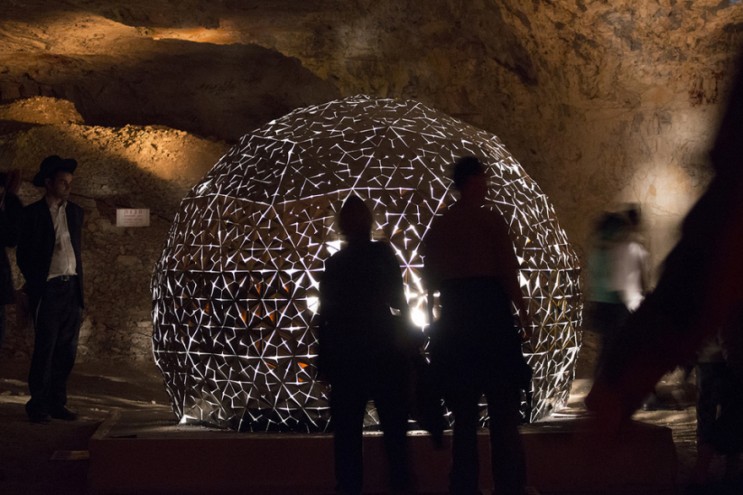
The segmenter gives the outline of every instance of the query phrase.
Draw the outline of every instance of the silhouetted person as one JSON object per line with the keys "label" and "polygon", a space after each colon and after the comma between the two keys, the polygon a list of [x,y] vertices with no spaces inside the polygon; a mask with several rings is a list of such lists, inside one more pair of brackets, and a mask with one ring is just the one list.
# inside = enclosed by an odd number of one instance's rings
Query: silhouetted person
{"label": "silhouetted person", "polygon": [[526,476],[524,457],[518,429],[521,419],[519,410],[521,390],[527,387],[532,374],[521,353],[521,341],[512,308],[512,302],[518,308],[522,327],[528,332],[526,308],[518,282],[518,264],[506,224],[500,215],[484,207],[487,185],[484,165],[475,157],[468,156],[459,159],[454,165],[453,180],[461,198],[441,216],[436,218],[425,238],[425,277],[429,290],[440,291],[441,315],[431,336],[431,362],[442,375],[445,401],[454,416],[450,491],[454,494],[478,494],[479,469],[477,438],[479,415],[478,403],[484,392],[488,405],[493,480],[497,494],[523,494]]}
{"label": "silhouetted person", "polygon": [[11,269],[6,250],[7,248],[16,246],[22,205],[17,196],[20,185],[20,172],[15,169],[6,174],[2,174],[2,190],[0,194],[0,245],[2,249],[0,253],[0,347],[2,347],[6,330],[6,311],[5,306],[14,302],[15,298],[15,289]]}
{"label": "silhouetted person", "polygon": [[[713,336],[700,350],[697,361],[696,372],[698,392],[697,401],[697,459],[692,473],[690,493],[713,493],[713,487],[707,487],[710,465],[715,455],[725,456],[726,466],[726,478],[731,481],[736,473],[740,454],[743,449],[743,370],[727,350],[732,342],[724,342],[721,333]],[[734,323],[734,332],[741,333],[743,319],[739,318]],[[723,487],[716,487],[715,493]]]}
{"label": "silhouetted person", "polygon": [[83,303],[81,247],[83,212],[81,207],[69,201],[76,161],[53,155],[43,160],[32,184],[45,188],[45,196],[24,208],[17,249],[17,262],[26,282],[25,287],[33,317],[35,333],[34,347],[29,374],[29,387],[31,398],[26,405],[27,415],[32,422],[47,422],[51,419],[74,420],[78,416],[66,407],[67,397],[67,380],[75,362]]}
{"label": "silhouetted person", "polygon": [[716,174],[707,190],[684,219],[680,240],[665,260],[663,271],[653,292],[630,317],[602,372],[598,375],[585,404],[595,413],[600,425],[612,432],[628,419],[664,373],[693,360],[697,349],[710,337],[743,310],[743,186],[743,141],[739,138],[743,133],[743,60],[739,59],[737,78],[713,148],[710,155]]}
{"label": "silhouetted person", "polygon": [[350,196],[344,203],[338,215],[339,228],[346,240],[345,246],[327,260],[320,285],[320,307],[319,364],[320,372],[331,384],[331,419],[334,435],[335,469],[338,492],[346,494],[359,494],[362,489],[362,435],[363,421],[368,400],[373,398],[384,435],[384,444],[389,463],[390,488],[400,492],[410,489],[411,483],[406,435],[409,404],[409,367],[408,356],[402,344],[404,340],[403,329],[393,318],[392,308],[403,318],[409,318],[399,264],[391,247],[387,243],[371,241],[372,215],[365,203],[356,196]]}

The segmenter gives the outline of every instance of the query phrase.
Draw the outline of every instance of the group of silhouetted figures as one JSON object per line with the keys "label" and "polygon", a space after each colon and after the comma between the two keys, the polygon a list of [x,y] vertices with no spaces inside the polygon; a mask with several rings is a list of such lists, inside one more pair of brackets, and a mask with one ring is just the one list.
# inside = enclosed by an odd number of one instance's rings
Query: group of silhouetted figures
{"label": "group of silhouetted figures", "polygon": [[[440,397],[454,416],[450,481],[451,494],[479,494],[477,431],[479,423],[479,402],[484,393],[488,403],[493,479],[497,493],[525,494],[526,475],[523,451],[519,435],[521,391],[529,388],[531,372],[521,352],[521,340],[529,336],[526,308],[518,282],[518,265],[505,222],[498,214],[483,207],[487,190],[486,168],[476,157],[466,156],[454,163],[453,181],[460,199],[435,221],[424,240],[424,279],[430,295],[438,291],[441,309],[439,319],[429,327],[430,338],[428,376],[422,379],[416,357],[421,340],[412,333],[399,263],[388,243],[371,241],[373,214],[361,199],[352,195],[345,201],[338,215],[338,226],[347,243],[327,261],[320,286],[319,371],[331,385],[330,405],[334,436],[336,487],[343,494],[359,494],[362,489],[362,430],[367,401],[373,399],[378,413],[389,469],[389,486],[393,493],[414,493],[415,485],[410,465],[406,433],[411,410],[418,410],[421,423],[438,440],[443,426]],[[413,383],[435,385],[435,389],[416,394]],[[433,397],[433,401],[415,401],[420,396]],[[513,304],[518,308],[518,318],[514,318]]]}
{"label": "group of silhouetted figures", "polygon": [[[710,156],[717,175],[684,220],[681,238],[666,259],[653,291],[649,291],[645,272],[648,254],[638,234],[638,209],[605,214],[597,224],[594,248],[589,260],[590,322],[603,339],[592,388],[585,403],[599,429],[614,435],[639,407],[648,403],[661,376],[681,366],[697,365],[697,435],[698,457],[689,488],[691,493],[713,493],[706,484],[710,462],[716,453],[727,457],[729,475],[734,475],[743,446],[743,158],[743,74],[739,74]],[[530,371],[521,354],[521,341],[530,337],[526,310],[517,281],[518,266],[503,218],[483,206],[487,187],[484,166],[476,157],[463,157],[454,164],[453,179],[461,198],[436,220],[424,239],[424,281],[430,294],[439,292],[440,317],[430,325],[430,370],[454,419],[449,492],[456,494],[478,494],[477,428],[479,399],[485,394],[488,405],[494,493],[520,494],[527,493],[524,457],[518,433],[520,392],[529,387]],[[339,226],[348,243],[327,261],[321,284],[320,337],[320,371],[330,383],[337,486],[339,493],[360,494],[362,485],[362,426],[367,400],[375,400],[389,462],[390,488],[395,493],[412,493],[416,487],[411,473],[405,434],[411,399],[411,346],[405,330],[408,314],[399,266],[389,245],[371,241],[372,214],[362,200],[351,195],[340,210]]]}

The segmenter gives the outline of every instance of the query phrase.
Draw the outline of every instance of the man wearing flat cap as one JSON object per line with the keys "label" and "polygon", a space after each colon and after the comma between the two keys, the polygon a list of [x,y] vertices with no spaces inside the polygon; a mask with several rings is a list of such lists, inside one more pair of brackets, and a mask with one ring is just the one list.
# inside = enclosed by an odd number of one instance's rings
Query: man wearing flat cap
{"label": "man wearing flat cap", "polygon": [[38,201],[27,206],[23,210],[16,255],[18,265],[26,281],[25,288],[33,315],[35,340],[29,375],[29,387],[31,398],[26,405],[26,411],[31,422],[46,423],[52,419],[75,420],[77,415],[66,407],[67,398],[66,383],[75,361],[83,303],[81,245],[81,235],[84,209],[68,200],[77,163],[74,159],[66,159],[53,155],[43,160],[32,184],[45,188],[45,195]]}

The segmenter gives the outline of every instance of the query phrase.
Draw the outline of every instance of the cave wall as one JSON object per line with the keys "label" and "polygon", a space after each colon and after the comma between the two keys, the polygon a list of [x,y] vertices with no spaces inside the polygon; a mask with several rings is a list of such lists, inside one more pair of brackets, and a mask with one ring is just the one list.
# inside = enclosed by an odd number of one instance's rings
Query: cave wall
{"label": "cave wall", "polygon": [[[72,199],[84,208],[83,251],[86,305],[80,338],[79,355],[81,359],[93,358],[138,360],[151,358],[150,341],[152,332],[150,280],[153,267],[159,257],[175,210],[184,195],[225,151],[226,143],[210,141],[172,128],[145,126],[128,126],[113,128],[87,125],[69,102],[46,97],[36,97],[0,106],[0,122],[12,122],[15,131],[0,135],[0,158],[6,168],[21,168],[24,179],[19,195],[25,205],[40,199],[43,189],[32,186],[31,180],[43,158],[52,153],[76,158],[79,164],[75,174]],[[31,324],[15,306],[8,306],[8,330],[2,353],[29,356],[34,342]],[[150,226],[137,228],[115,227],[116,208],[150,208]],[[15,277],[18,287],[23,283],[23,276],[16,270]],[[8,249],[13,264],[14,250]]]}
{"label": "cave wall", "polygon": [[[74,188],[75,198],[86,210],[84,253],[88,305],[81,342],[81,357],[150,359],[150,275],[179,200],[241,135],[295,108],[353,94],[412,98],[495,133],[553,201],[561,224],[581,255],[586,254],[591,223],[600,212],[630,201],[642,205],[653,262],[657,265],[674,242],[679,222],[710,180],[707,155],[725,99],[743,29],[743,5],[734,0],[616,2],[594,1],[441,0],[434,2],[371,0],[266,1],[132,0],[125,5],[107,0],[8,0],[0,20],[0,168],[22,168],[25,177],[21,198],[29,203],[41,193],[29,184],[41,158],[52,153],[76,157],[81,164]],[[147,207],[153,211],[151,227],[126,230],[113,226],[115,207]],[[15,319],[11,309],[11,328],[3,352],[26,354],[30,346],[29,322]]]}

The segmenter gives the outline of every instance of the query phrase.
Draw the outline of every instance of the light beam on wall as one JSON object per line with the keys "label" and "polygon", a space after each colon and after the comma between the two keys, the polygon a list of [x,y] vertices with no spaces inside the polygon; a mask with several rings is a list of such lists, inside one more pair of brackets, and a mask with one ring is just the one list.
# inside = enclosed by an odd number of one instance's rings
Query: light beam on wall
{"label": "light beam on wall", "polygon": [[451,162],[468,153],[480,156],[488,166],[489,194],[487,207],[496,209],[506,218],[521,266],[521,285],[535,325],[535,345],[526,356],[535,371],[532,419],[538,419],[567,398],[579,346],[581,311],[578,261],[545,195],[495,136],[416,102],[360,96],[297,110],[243,137],[183,199],[152,280],[155,361],[163,374],[176,416],[184,422],[195,422],[244,430],[325,430],[329,417],[327,385],[315,379],[316,335],[313,321],[324,260],[341,245],[333,223],[336,208],[352,193],[374,206],[377,237],[389,239],[399,260],[412,313],[425,316],[425,296],[421,281],[420,242],[435,216],[454,200],[448,177]]}

